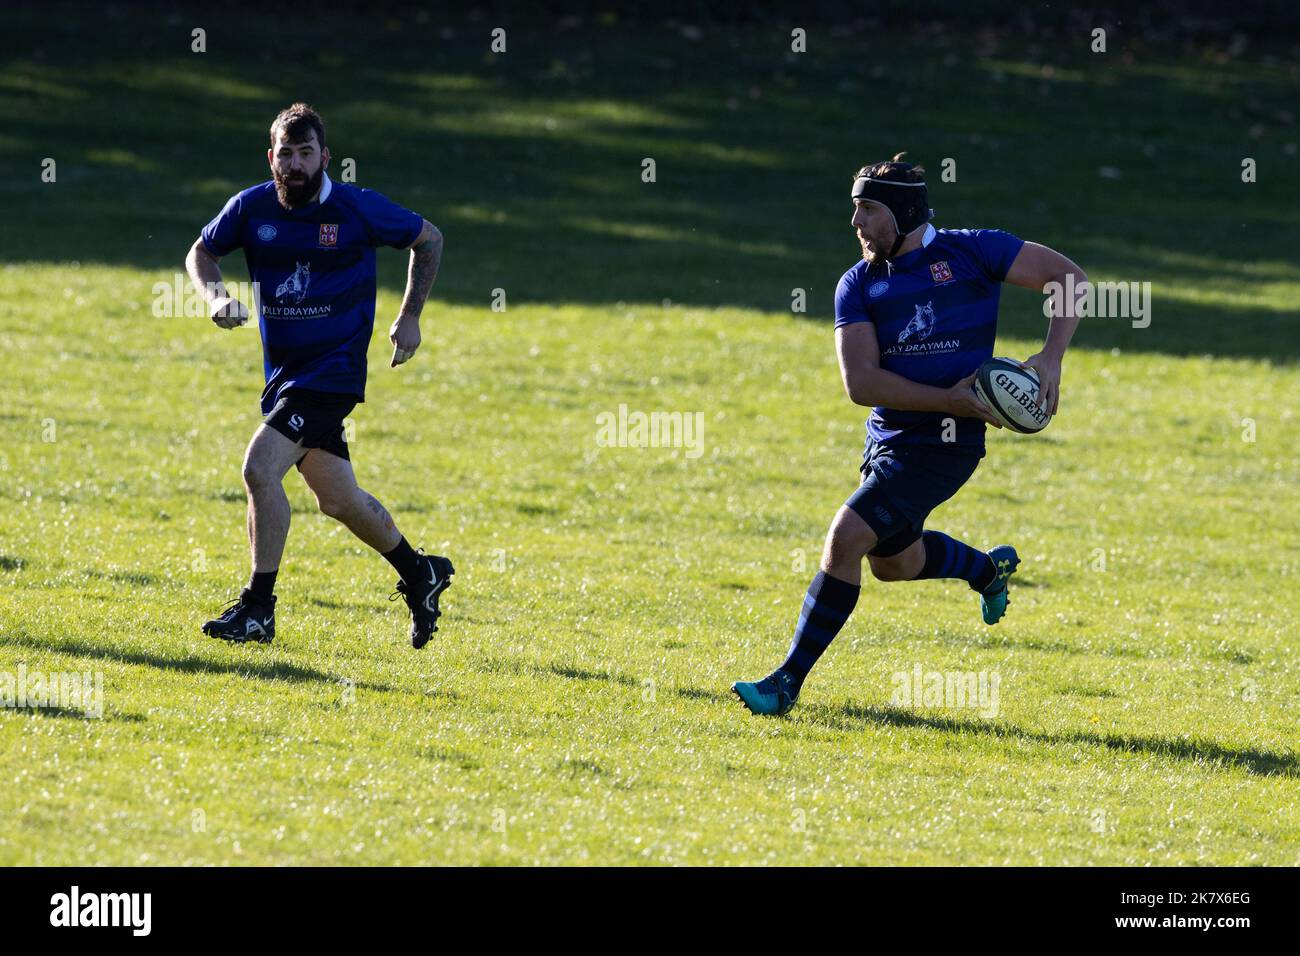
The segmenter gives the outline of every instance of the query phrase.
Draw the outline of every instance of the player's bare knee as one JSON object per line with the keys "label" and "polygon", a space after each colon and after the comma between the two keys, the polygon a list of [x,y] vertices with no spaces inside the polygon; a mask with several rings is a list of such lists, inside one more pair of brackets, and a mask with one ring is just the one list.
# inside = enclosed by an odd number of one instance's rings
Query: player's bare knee
{"label": "player's bare knee", "polygon": [[875,543],[874,533],[859,519],[846,519],[841,515],[832,526],[826,542],[825,555],[828,561],[833,564],[839,564],[847,561],[860,560]]}
{"label": "player's bare knee", "polygon": [[344,522],[352,516],[361,512],[366,506],[369,496],[354,483],[350,484],[342,481],[333,481],[323,482],[318,480],[315,484],[308,483],[316,499],[319,510],[325,515]]}
{"label": "player's bare knee", "polygon": [[841,536],[828,538],[824,552],[823,564],[829,566],[839,566],[856,560],[860,562],[866,550],[860,543],[848,537]]}
{"label": "player's bare knee", "polygon": [[908,579],[904,569],[897,561],[871,558],[869,562],[872,575],[877,580],[884,582],[895,582]]}
{"label": "player's bare knee", "polygon": [[259,459],[251,456],[243,462],[242,479],[247,490],[251,493],[255,493],[269,487],[277,481],[271,470]]}
{"label": "player's bare knee", "polygon": [[347,516],[351,509],[352,503],[347,497],[335,495],[317,495],[317,504],[321,513],[336,520],[340,520]]}

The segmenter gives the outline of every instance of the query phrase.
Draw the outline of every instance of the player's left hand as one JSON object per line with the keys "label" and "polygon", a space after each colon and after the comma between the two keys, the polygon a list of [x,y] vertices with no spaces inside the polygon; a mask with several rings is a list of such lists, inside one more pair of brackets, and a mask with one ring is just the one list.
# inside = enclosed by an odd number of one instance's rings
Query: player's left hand
{"label": "player's left hand", "polygon": [[394,347],[394,351],[390,367],[395,367],[409,360],[415,353],[421,342],[421,338],[418,319],[414,319],[406,316],[399,316],[392,325],[389,332],[389,338]]}
{"label": "player's left hand", "polygon": [[1058,410],[1061,373],[1061,359],[1045,352],[1039,352],[1020,363],[1022,368],[1032,368],[1038,375],[1040,386],[1038,400],[1039,407],[1045,409],[1054,416]]}

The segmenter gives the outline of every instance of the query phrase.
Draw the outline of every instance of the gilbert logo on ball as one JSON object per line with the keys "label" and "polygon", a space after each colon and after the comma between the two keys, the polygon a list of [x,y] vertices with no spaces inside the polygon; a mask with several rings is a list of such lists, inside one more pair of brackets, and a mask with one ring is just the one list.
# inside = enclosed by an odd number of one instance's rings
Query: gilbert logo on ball
{"label": "gilbert logo on ball", "polygon": [[1051,419],[1049,412],[1038,405],[1040,387],[1037,373],[1031,368],[1022,368],[1018,362],[1004,357],[995,357],[982,364],[976,373],[974,390],[996,419],[1005,426],[1021,433],[1036,433],[1045,428]]}

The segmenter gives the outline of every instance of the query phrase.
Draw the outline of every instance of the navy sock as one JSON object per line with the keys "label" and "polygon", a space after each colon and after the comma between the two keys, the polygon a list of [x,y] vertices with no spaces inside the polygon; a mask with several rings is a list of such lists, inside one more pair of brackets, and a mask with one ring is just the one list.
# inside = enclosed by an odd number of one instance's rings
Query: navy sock
{"label": "navy sock", "polygon": [[393,550],[382,555],[394,568],[404,582],[411,583],[420,577],[419,556],[403,536]]}
{"label": "navy sock", "polygon": [[809,586],[795,630],[792,643],[786,659],[779,669],[793,676],[797,687],[801,686],[808,673],[838,633],[853,611],[861,590],[859,585],[850,584],[820,571]]}
{"label": "navy sock", "polygon": [[996,570],[991,559],[986,553],[937,531],[925,530],[921,536],[925,552],[925,562],[917,579],[957,578],[967,581],[972,589],[982,592],[992,584],[996,576]]}
{"label": "navy sock", "polygon": [[246,589],[255,600],[264,604],[269,604],[273,596],[274,588],[279,569],[265,572],[253,571],[248,585]]}

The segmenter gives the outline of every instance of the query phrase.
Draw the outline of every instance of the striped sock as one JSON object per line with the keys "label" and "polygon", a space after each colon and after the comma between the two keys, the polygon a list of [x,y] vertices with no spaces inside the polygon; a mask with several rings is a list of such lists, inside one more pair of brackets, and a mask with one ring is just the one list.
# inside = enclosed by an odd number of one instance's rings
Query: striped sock
{"label": "striped sock", "polygon": [[787,658],[780,668],[794,678],[797,687],[801,686],[809,671],[836,636],[853,611],[861,590],[859,585],[849,584],[820,570],[808,588]]}
{"label": "striped sock", "polygon": [[972,589],[982,592],[992,584],[996,576],[996,570],[991,559],[986,553],[937,531],[925,530],[921,536],[925,552],[925,563],[916,579],[958,578],[967,581]]}

